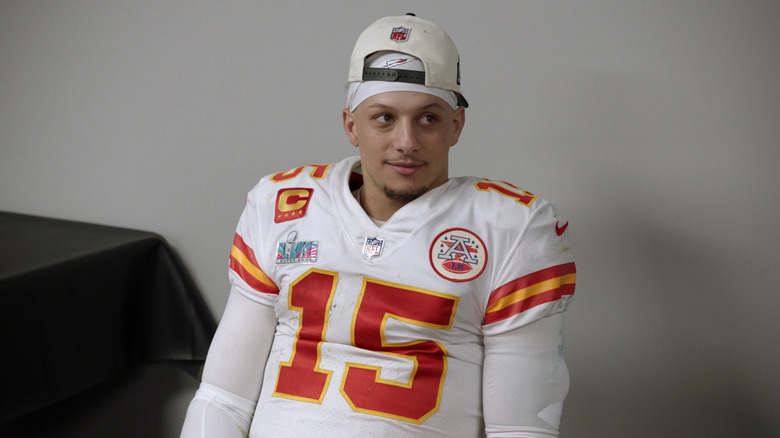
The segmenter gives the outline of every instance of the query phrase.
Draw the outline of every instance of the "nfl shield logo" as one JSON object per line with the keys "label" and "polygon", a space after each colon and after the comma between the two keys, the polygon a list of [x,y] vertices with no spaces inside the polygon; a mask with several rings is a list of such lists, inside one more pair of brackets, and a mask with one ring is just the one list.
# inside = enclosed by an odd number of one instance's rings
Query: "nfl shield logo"
{"label": "nfl shield logo", "polygon": [[399,42],[403,42],[408,40],[410,29],[403,27],[393,27],[390,38],[391,40]]}
{"label": "nfl shield logo", "polygon": [[370,258],[379,256],[382,252],[384,241],[384,239],[373,237],[366,237],[363,248],[363,254],[370,259]]}

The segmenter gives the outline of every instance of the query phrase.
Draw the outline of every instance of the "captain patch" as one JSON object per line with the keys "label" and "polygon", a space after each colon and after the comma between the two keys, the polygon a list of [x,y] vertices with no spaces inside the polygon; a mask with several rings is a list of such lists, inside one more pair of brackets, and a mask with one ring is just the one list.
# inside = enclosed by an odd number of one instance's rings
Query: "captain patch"
{"label": "captain patch", "polygon": [[275,210],[274,222],[279,223],[296,219],[303,217],[306,213],[308,205],[314,190],[310,188],[288,188],[279,190],[277,194]]}

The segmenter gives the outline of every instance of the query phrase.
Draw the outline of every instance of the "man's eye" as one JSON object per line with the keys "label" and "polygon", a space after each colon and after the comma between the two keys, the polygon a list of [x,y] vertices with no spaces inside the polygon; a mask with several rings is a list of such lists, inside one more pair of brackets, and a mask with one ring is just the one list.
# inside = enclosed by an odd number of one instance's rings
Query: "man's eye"
{"label": "man's eye", "polygon": [[387,114],[380,114],[375,117],[375,120],[382,123],[388,123],[392,121],[392,116],[391,116]]}
{"label": "man's eye", "polygon": [[424,116],[419,119],[420,123],[424,125],[429,125],[434,123],[437,121],[437,117],[429,114]]}

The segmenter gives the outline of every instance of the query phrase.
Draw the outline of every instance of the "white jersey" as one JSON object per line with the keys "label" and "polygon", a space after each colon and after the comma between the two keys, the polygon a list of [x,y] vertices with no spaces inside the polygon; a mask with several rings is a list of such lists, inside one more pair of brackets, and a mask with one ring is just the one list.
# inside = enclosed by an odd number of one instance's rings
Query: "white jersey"
{"label": "white jersey", "polygon": [[574,291],[575,267],[565,243],[566,220],[559,219],[550,202],[504,182],[469,177],[453,178],[399,209],[387,222],[378,227],[361,208],[348,183],[356,179],[357,156],[329,165],[311,165],[263,178],[248,195],[246,207],[239,222],[230,261],[232,286],[254,301],[275,308],[278,323],[250,433],[251,437],[319,436],[350,437],[381,436],[479,436],[482,432],[482,391],[483,337],[501,334],[565,309]]}

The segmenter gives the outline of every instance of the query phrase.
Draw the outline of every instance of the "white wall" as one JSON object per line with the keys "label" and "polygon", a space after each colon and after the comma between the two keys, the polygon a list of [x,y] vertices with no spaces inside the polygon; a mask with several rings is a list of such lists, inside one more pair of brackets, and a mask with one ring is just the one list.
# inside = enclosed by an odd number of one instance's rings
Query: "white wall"
{"label": "white wall", "polygon": [[[452,153],[453,172],[508,180],[554,200],[571,221],[570,234],[579,257],[577,297],[568,315],[566,352],[573,382],[562,425],[564,438],[615,437],[768,436],[780,433],[775,407],[780,403],[778,324],[780,165],[779,3],[772,1],[622,1],[365,2],[125,1],[0,1],[0,209],[150,230],[162,233],[181,254],[217,317],[227,298],[226,263],[234,228],[246,193],[262,175],[309,163],[329,162],[355,153],[339,127],[348,57],[358,32],[378,17],[412,11],[445,27],[460,47],[464,93],[470,102],[465,133]],[[174,427],[184,412],[165,413]]]}

